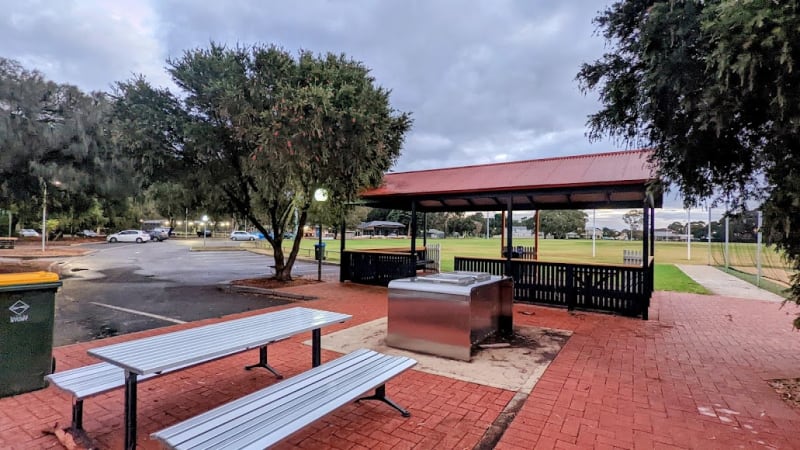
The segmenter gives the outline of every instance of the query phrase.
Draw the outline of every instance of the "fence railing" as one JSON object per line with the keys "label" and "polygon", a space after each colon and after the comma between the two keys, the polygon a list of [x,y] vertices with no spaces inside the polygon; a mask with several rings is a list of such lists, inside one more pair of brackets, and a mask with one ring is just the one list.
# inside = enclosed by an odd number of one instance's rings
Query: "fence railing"
{"label": "fence railing", "polygon": [[343,251],[340,268],[340,281],[351,281],[356,283],[374,285],[387,286],[389,282],[395,279],[410,277],[416,275],[416,262],[410,253],[375,251]]}
{"label": "fence railing", "polygon": [[[511,275],[514,280],[514,297],[516,301],[544,304],[572,309],[607,311],[625,315],[640,316],[646,320],[653,287],[653,261],[651,257],[646,267],[575,264],[516,260],[511,260]],[[496,275],[505,275],[507,260],[459,257],[455,257],[454,270],[489,272]]]}
{"label": "fence railing", "polygon": [[441,246],[440,242],[435,244],[428,244],[425,248],[424,255],[424,259],[426,262],[425,267],[424,267],[426,271],[429,270],[440,272],[441,266]]}

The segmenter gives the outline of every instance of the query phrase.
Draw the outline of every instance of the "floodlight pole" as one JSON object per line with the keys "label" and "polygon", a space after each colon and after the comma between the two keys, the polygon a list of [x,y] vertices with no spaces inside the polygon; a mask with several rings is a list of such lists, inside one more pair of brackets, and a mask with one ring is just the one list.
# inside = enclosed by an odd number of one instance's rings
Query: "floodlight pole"
{"label": "floodlight pole", "polygon": [[690,209],[687,209],[687,260],[691,260],[691,222]]}

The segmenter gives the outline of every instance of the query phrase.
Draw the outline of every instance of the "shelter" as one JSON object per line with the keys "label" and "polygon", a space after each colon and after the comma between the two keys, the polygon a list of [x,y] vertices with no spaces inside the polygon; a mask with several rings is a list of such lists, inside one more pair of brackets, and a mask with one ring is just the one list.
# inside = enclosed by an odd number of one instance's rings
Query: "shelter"
{"label": "shelter", "polygon": [[406,225],[398,222],[384,221],[372,221],[363,223],[357,226],[357,230],[361,232],[362,235],[375,236],[387,236],[393,233],[397,234],[401,234]]}
{"label": "shelter", "polygon": [[[340,279],[375,284],[387,284],[391,279],[415,275],[418,261],[425,256],[416,249],[417,212],[506,211],[503,258],[473,258],[455,257],[454,266],[456,270],[472,270],[512,276],[515,281],[515,299],[564,306],[570,308],[599,309],[646,317],[652,290],[654,208],[662,207],[663,195],[654,171],[648,162],[649,150],[625,151],[387,174],[381,186],[361,193],[361,198],[367,206],[411,211],[411,249],[399,259],[396,252],[384,261],[376,254],[366,256],[344,251]],[[514,210],[577,209],[618,209],[643,208],[644,232],[642,247],[643,267],[551,263],[514,258],[512,218]]]}

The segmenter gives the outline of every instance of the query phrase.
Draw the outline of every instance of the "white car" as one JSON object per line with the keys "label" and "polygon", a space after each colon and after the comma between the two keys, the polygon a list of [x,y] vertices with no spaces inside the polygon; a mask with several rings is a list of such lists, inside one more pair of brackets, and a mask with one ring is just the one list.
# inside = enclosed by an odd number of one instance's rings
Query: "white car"
{"label": "white car", "polygon": [[18,234],[22,237],[37,237],[41,235],[35,230],[31,229],[30,229],[21,229]]}
{"label": "white car", "polygon": [[236,241],[250,241],[257,240],[255,236],[245,231],[233,231],[230,235],[230,239]]}
{"label": "white car", "polygon": [[107,238],[107,242],[113,243],[120,242],[130,242],[143,243],[149,241],[151,238],[147,232],[139,230],[125,230],[109,235]]}

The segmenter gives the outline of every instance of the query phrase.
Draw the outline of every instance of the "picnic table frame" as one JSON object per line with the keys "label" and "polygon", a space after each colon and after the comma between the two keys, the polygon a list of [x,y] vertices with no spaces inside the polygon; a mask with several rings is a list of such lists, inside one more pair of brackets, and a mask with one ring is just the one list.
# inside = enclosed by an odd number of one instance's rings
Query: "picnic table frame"
{"label": "picnic table frame", "polygon": [[266,345],[306,331],[312,331],[312,367],[319,366],[321,361],[321,327],[350,320],[351,315],[302,307],[296,307],[283,310],[173,332],[92,349],[87,352],[92,356],[125,369],[125,449],[134,449],[136,445],[137,377],[178,368],[187,368],[194,365],[255,348],[260,349],[258,366],[266,368],[280,377],[266,362]]}

